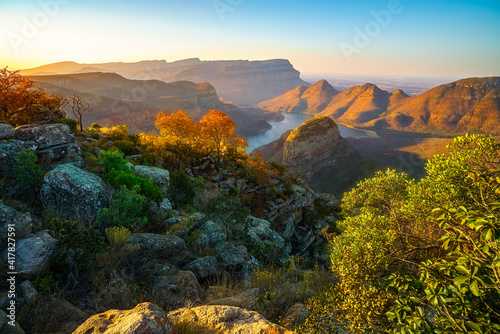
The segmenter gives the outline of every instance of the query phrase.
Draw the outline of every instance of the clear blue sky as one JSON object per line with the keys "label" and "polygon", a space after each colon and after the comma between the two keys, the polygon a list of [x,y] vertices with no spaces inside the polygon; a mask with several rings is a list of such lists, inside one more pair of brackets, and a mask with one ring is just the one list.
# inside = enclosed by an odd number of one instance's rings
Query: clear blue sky
{"label": "clear blue sky", "polygon": [[[53,62],[70,60],[80,62],[137,61],[147,59],[164,59],[168,61],[196,57],[206,60],[225,59],[259,59],[288,58],[300,72],[345,73],[465,77],[500,75],[500,1],[431,1],[423,0],[355,1],[229,0],[165,0],[157,1],[80,0],[0,1],[0,67],[25,68]],[[381,15],[378,23],[373,13]]]}

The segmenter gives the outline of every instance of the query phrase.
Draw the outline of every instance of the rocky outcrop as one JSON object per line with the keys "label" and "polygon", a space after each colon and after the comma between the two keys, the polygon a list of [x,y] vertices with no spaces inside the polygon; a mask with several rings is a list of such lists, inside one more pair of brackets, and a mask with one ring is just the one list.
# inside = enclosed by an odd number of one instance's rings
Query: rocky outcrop
{"label": "rocky outcrop", "polygon": [[21,213],[10,207],[5,205],[0,200],[0,250],[6,249],[7,245],[7,241],[9,234],[13,240],[17,240],[21,239],[32,232],[32,227],[33,225],[30,213]]}
{"label": "rocky outcrop", "polygon": [[183,319],[219,333],[228,334],[262,334],[269,333],[292,334],[292,332],[268,321],[261,315],[253,311],[235,307],[220,305],[210,305],[191,308],[181,309],[168,313],[168,316],[175,321],[175,319]]}
{"label": "rocky outcrop", "polygon": [[71,164],[61,164],[44,176],[45,183],[41,189],[41,196],[43,204],[51,211],[60,214],[64,217],[77,221],[82,221],[88,224],[93,223],[100,209],[108,207],[110,203],[111,189],[96,175],[90,173]]}
{"label": "rocky outcrop", "polygon": [[172,323],[163,310],[154,304],[148,303],[144,303],[137,305],[134,309],[125,311],[119,310],[111,310],[98,314],[94,315],[88,319],[75,330],[73,334],[133,334],[175,334]]}
{"label": "rocky outcrop", "polygon": [[[29,279],[33,278],[48,268],[56,247],[57,240],[52,237],[47,231],[42,231],[35,235],[31,235],[24,239],[19,240],[16,242],[15,255],[15,261],[14,268],[8,271],[16,271],[19,277]],[[8,252],[5,250],[1,253],[3,261],[7,261],[8,257]]]}
{"label": "rocky outcrop", "polygon": [[195,275],[198,280],[213,276],[217,273],[218,266],[218,262],[216,257],[212,256],[208,256],[201,258],[197,259],[189,263],[183,267],[183,270],[190,271]]}
{"label": "rocky outcrop", "polygon": [[13,139],[15,136],[15,131],[13,126],[9,124],[0,124],[0,140]]}
{"label": "rocky outcrop", "polygon": [[152,278],[153,294],[164,303],[172,307],[185,307],[190,304],[199,304],[202,297],[203,291],[198,281],[192,272],[188,271],[180,271],[173,269],[168,271],[165,275]]}
{"label": "rocky outcrop", "polygon": [[139,176],[152,180],[154,184],[158,186],[164,195],[166,195],[168,191],[170,182],[170,175],[168,170],[163,169],[155,167],[147,166],[142,166],[134,166],[133,169],[134,173]]}
{"label": "rocky outcrop", "polygon": [[182,254],[187,252],[187,248],[186,244],[184,240],[174,235],[164,235],[148,233],[135,233],[131,235],[129,242],[136,245],[141,249],[149,251],[161,257],[166,258],[172,257],[180,259]]}

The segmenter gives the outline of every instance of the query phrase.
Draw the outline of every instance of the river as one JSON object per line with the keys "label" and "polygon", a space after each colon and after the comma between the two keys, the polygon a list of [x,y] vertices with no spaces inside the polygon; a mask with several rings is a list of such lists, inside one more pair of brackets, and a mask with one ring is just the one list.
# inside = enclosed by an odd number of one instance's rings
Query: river
{"label": "river", "polygon": [[[245,139],[249,145],[247,149],[248,153],[252,152],[257,147],[268,144],[280,138],[281,135],[288,130],[297,128],[299,126],[305,121],[314,117],[314,115],[297,113],[283,113],[285,120],[278,122],[268,121],[272,128],[256,135],[245,137]],[[373,137],[374,133],[372,132],[354,128],[347,127],[343,125],[338,124],[339,129],[342,136],[345,137],[361,138],[366,137]]]}

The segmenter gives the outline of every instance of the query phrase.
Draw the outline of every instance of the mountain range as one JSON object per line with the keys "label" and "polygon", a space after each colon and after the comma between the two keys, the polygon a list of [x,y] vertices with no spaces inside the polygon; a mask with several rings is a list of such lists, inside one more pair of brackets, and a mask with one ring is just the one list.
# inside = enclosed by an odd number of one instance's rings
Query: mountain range
{"label": "mountain range", "polygon": [[159,110],[170,113],[183,109],[196,120],[200,119],[209,109],[216,109],[224,112],[235,122],[238,135],[249,135],[271,127],[265,120],[255,118],[243,112],[234,105],[221,102],[214,87],[207,83],[195,83],[187,81],[180,81],[168,83],[158,80],[131,80],[114,73],[93,72],[88,73],[57,75],[29,76],[40,88],[49,93],[67,97],[76,94],[93,101],[95,107],[84,119],[84,127],[94,122],[98,123],[104,126],[111,126],[119,124],[127,124],[132,132],[147,132],[155,130],[154,121]]}
{"label": "mountain range", "polygon": [[183,81],[202,82],[208,82],[215,87],[220,97],[225,101],[245,105],[249,105],[273,98],[300,85],[308,85],[308,83],[300,79],[300,74],[288,60],[282,59],[259,61],[238,60],[218,61],[203,61],[197,58],[193,58],[168,63],[164,60],[158,60],[142,61],[134,63],[126,63],[120,62],[96,64],[82,64],[74,62],[62,62],[45,65],[35,68],[22,70],[21,74],[26,76],[41,75],[72,74],[98,72],[106,72],[115,73],[132,80],[146,80],[155,79],[167,82]]}
{"label": "mountain range", "polygon": [[378,130],[387,129],[427,133],[456,135],[468,132],[500,134],[500,77],[486,77],[465,79],[436,87],[420,95],[410,97],[401,90],[396,90],[391,93],[371,84],[358,85],[341,92],[337,91],[327,82],[323,80],[310,87],[299,86],[289,92],[270,100],[259,103],[258,107],[270,111],[311,113],[320,116],[328,116],[341,123],[352,126],[371,128]]}

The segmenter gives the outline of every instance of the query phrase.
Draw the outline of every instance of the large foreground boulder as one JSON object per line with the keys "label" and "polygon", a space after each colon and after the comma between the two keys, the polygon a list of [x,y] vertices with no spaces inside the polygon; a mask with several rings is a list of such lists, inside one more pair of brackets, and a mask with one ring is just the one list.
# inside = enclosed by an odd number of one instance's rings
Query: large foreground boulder
{"label": "large foreground boulder", "polygon": [[218,333],[229,334],[264,334],[268,333],[279,334],[292,334],[292,332],[268,321],[261,315],[256,312],[236,307],[220,305],[209,305],[192,308],[184,308],[170,312],[168,315],[175,323],[177,319],[186,320],[208,329],[214,330]]}
{"label": "large foreground boulder", "polygon": [[99,210],[109,206],[111,194],[110,188],[97,176],[79,168],[71,164],[64,164],[58,166],[44,176],[45,183],[42,187],[41,192],[42,201],[48,209],[69,219],[75,220],[79,220],[86,223],[93,223]]}
{"label": "large foreground boulder", "polygon": [[[52,237],[47,231],[43,231],[28,238],[17,241],[14,254],[15,258],[14,268],[9,268],[9,271],[13,271],[17,272],[18,276],[22,278],[30,279],[35,277],[49,267],[53,255],[56,247],[57,240]],[[3,261],[7,261],[9,255],[8,248],[1,253]]]}
{"label": "large foreground boulder", "polygon": [[15,129],[15,138],[22,141],[34,141],[39,149],[43,149],[55,146],[74,142],[75,138],[67,125],[63,124],[33,125],[24,125]]}
{"label": "large foreground boulder", "polygon": [[73,334],[175,334],[172,323],[163,310],[159,307],[150,303],[143,303],[138,305],[133,310],[109,310],[103,313],[97,314],[88,319],[73,332]]}

